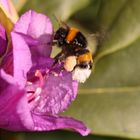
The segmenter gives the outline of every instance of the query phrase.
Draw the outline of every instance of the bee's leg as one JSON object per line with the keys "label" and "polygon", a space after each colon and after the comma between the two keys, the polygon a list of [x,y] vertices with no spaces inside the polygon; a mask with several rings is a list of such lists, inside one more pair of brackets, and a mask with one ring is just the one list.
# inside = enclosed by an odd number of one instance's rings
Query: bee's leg
{"label": "bee's leg", "polygon": [[58,47],[58,41],[57,40],[53,40],[52,43],[53,46],[57,45]]}
{"label": "bee's leg", "polygon": [[58,47],[59,48],[63,48],[63,46],[61,45],[61,41],[63,44],[63,40],[58,40],[60,41],[56,40],[53,40],[52,42],[52,46]]}
{"label": "bee's leg", "polygon": [[54,58],[55,59],[54,64],[54,65],[58,63],[64,59],[64,54],[61,50],[61,52],[57,54]]}

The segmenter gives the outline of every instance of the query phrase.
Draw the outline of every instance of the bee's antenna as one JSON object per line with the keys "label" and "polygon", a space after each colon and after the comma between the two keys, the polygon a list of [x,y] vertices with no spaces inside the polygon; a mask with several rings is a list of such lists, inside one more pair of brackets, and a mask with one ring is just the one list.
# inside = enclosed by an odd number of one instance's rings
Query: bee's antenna
{"label": "bee's antenna", "polygon": [[69,27],[64,21],[60,20],[61,24],[61,25],[67,29],[69,29]]}
{"label": "bee's antenna", "polygon": [[55,14],[53,14],[53,16],[55,20],[59,25],[60,28],[61,25],[61,21],[57,18]]}
{"label": "bee's antenna", "polygon": [[63,26],[64,27],[67,29],[69,29],[69,27],[65,22],[60,19],[59,20],[55,14],[53,14],[54,18],[59,25],[59,27]]}

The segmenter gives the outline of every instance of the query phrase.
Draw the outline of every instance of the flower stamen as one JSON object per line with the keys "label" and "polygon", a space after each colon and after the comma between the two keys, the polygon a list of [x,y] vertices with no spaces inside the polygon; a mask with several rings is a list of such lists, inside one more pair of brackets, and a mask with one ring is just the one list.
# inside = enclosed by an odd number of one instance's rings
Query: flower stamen
{"label": "flower stamen", "polygon": [[39,100],[40,96],[41,92],[42,94],[42,89],[44,85],[44,78],[41,72],[39,71],[41,70],[36,70],[35,75],[35,76],[39,78],[39,83],[37,84],[38,86],[36,88],[32,86],[32,82],[31,82],[28,81],[27,83],[29,87],[30,85],[30,89],[35,89],[33,90],[29,90],[27,91],[28,95],[27,93],[28,101],[29,103],[34,100],[35,101]]}
{"label": "flower stamen", "polygon": [[39,78],[40,82],[40,87],[43,87],[44,83],[44,78],[40,70],[36,70],[35,75],[35,76]]}

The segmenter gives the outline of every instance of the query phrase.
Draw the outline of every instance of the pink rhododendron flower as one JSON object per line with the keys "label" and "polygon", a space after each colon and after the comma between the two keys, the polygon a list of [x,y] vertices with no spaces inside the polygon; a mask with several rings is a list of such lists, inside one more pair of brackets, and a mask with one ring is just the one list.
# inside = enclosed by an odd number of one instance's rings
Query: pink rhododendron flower
{"label": "pink rhododendron flower", "polygon": [[[48,131],[58,129],[70,128],[77,131],[83,135],[87,135],[89,131],[82,122],[69,117],[59,116],[58,114],[66,109],[76,97],[77,93],[78,83],[72,80],[72,74],[62,69],[63,64],[59,64],[53,65],[54,61],[50,56],[52,49],[53,29],[52,24],[49,18],[42,14],[37,13],[33,11],[28,11],[20,17],[14,27],[13,31],[11,32],[12,48],[3,58],[1,63],[0,72],[0,128],[6,129],[14,131]],[[4,33],[5,31],[1,25],[0,28],[0,54],[2,55],[6,47],[7,42],[6,37]]]}

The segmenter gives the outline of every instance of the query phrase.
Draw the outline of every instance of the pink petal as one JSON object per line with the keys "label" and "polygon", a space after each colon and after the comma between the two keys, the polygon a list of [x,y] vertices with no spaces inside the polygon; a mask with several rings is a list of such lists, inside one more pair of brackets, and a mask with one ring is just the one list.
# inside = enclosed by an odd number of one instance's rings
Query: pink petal
{"label": "pink petal", "polygon": [[24,90],[20,90],[16,87],[18,86],[8,86],[7,88],[0,93],[0,128],[11,130],[13,131],[22,130],[32,129],[34,125],[33,122],[27,101]]}
{"label": "pink petal", "polygon": [[40,14],[30,10],[21,16],[18,22],[17,22],[13,31],[18,33],[22,33],[22,34],[30,36],[34,39],[39,41],[40,43],[40,45],[39,46],[35,46],[38,51],[39,54],[45,56],[50,56],[51,50],[52,50],[51,46],[52,40],[53,28],[50,19],[46,16],[42,14]]}
{"label": "pink petal", "polygon": [[10,13],[10,9],[8,0],[0,0],[0,2],[6,10]]}
{"label": "pink petal", "polygon": [[32,64],[31,57],[31,53],[29,48],[27,44],[21,36],[13,32],[11,34],[13,46],[13,55],[14,65],[13,63],[14,67],[14,75],[13,75],[14,77],[22,87],[24,87],[26,82],[26,75],[30,68],[31,68]]}
{"label": "pink petal", "polygon": [[37,114],[32,114],[35,125],[34,130],[39,131],[47,131],[59,129],[65,129],[70,128],[78,132],[82,135],[85,136],[89,134],[90,132],[90,130],[80,121],[76,120],[72,118],[59,116],[43,115],[41,117]]}
{"label": "pink petal", "polygon": [[35,105],[34,112],[44,113],[51,114],[57,114],[64,111],[71,103],[76,97],[77,93],[77,85],[73,86],[73,82],[74,82],[72,79],[71,73],[64,72],[62,75],[58,76],[54,76],[53,74],[47,76],[49,77],[46,80],[46,82],[43,91],[40,96],[40,98],[38,102],[33,105]]}
{"label": "pink petal", "polygon": [[16,10],[11,0],[0,0],[0,7],[1,7],[3,11],[10,20],[14,23],[17,21],[18,17],[17,11]]}

